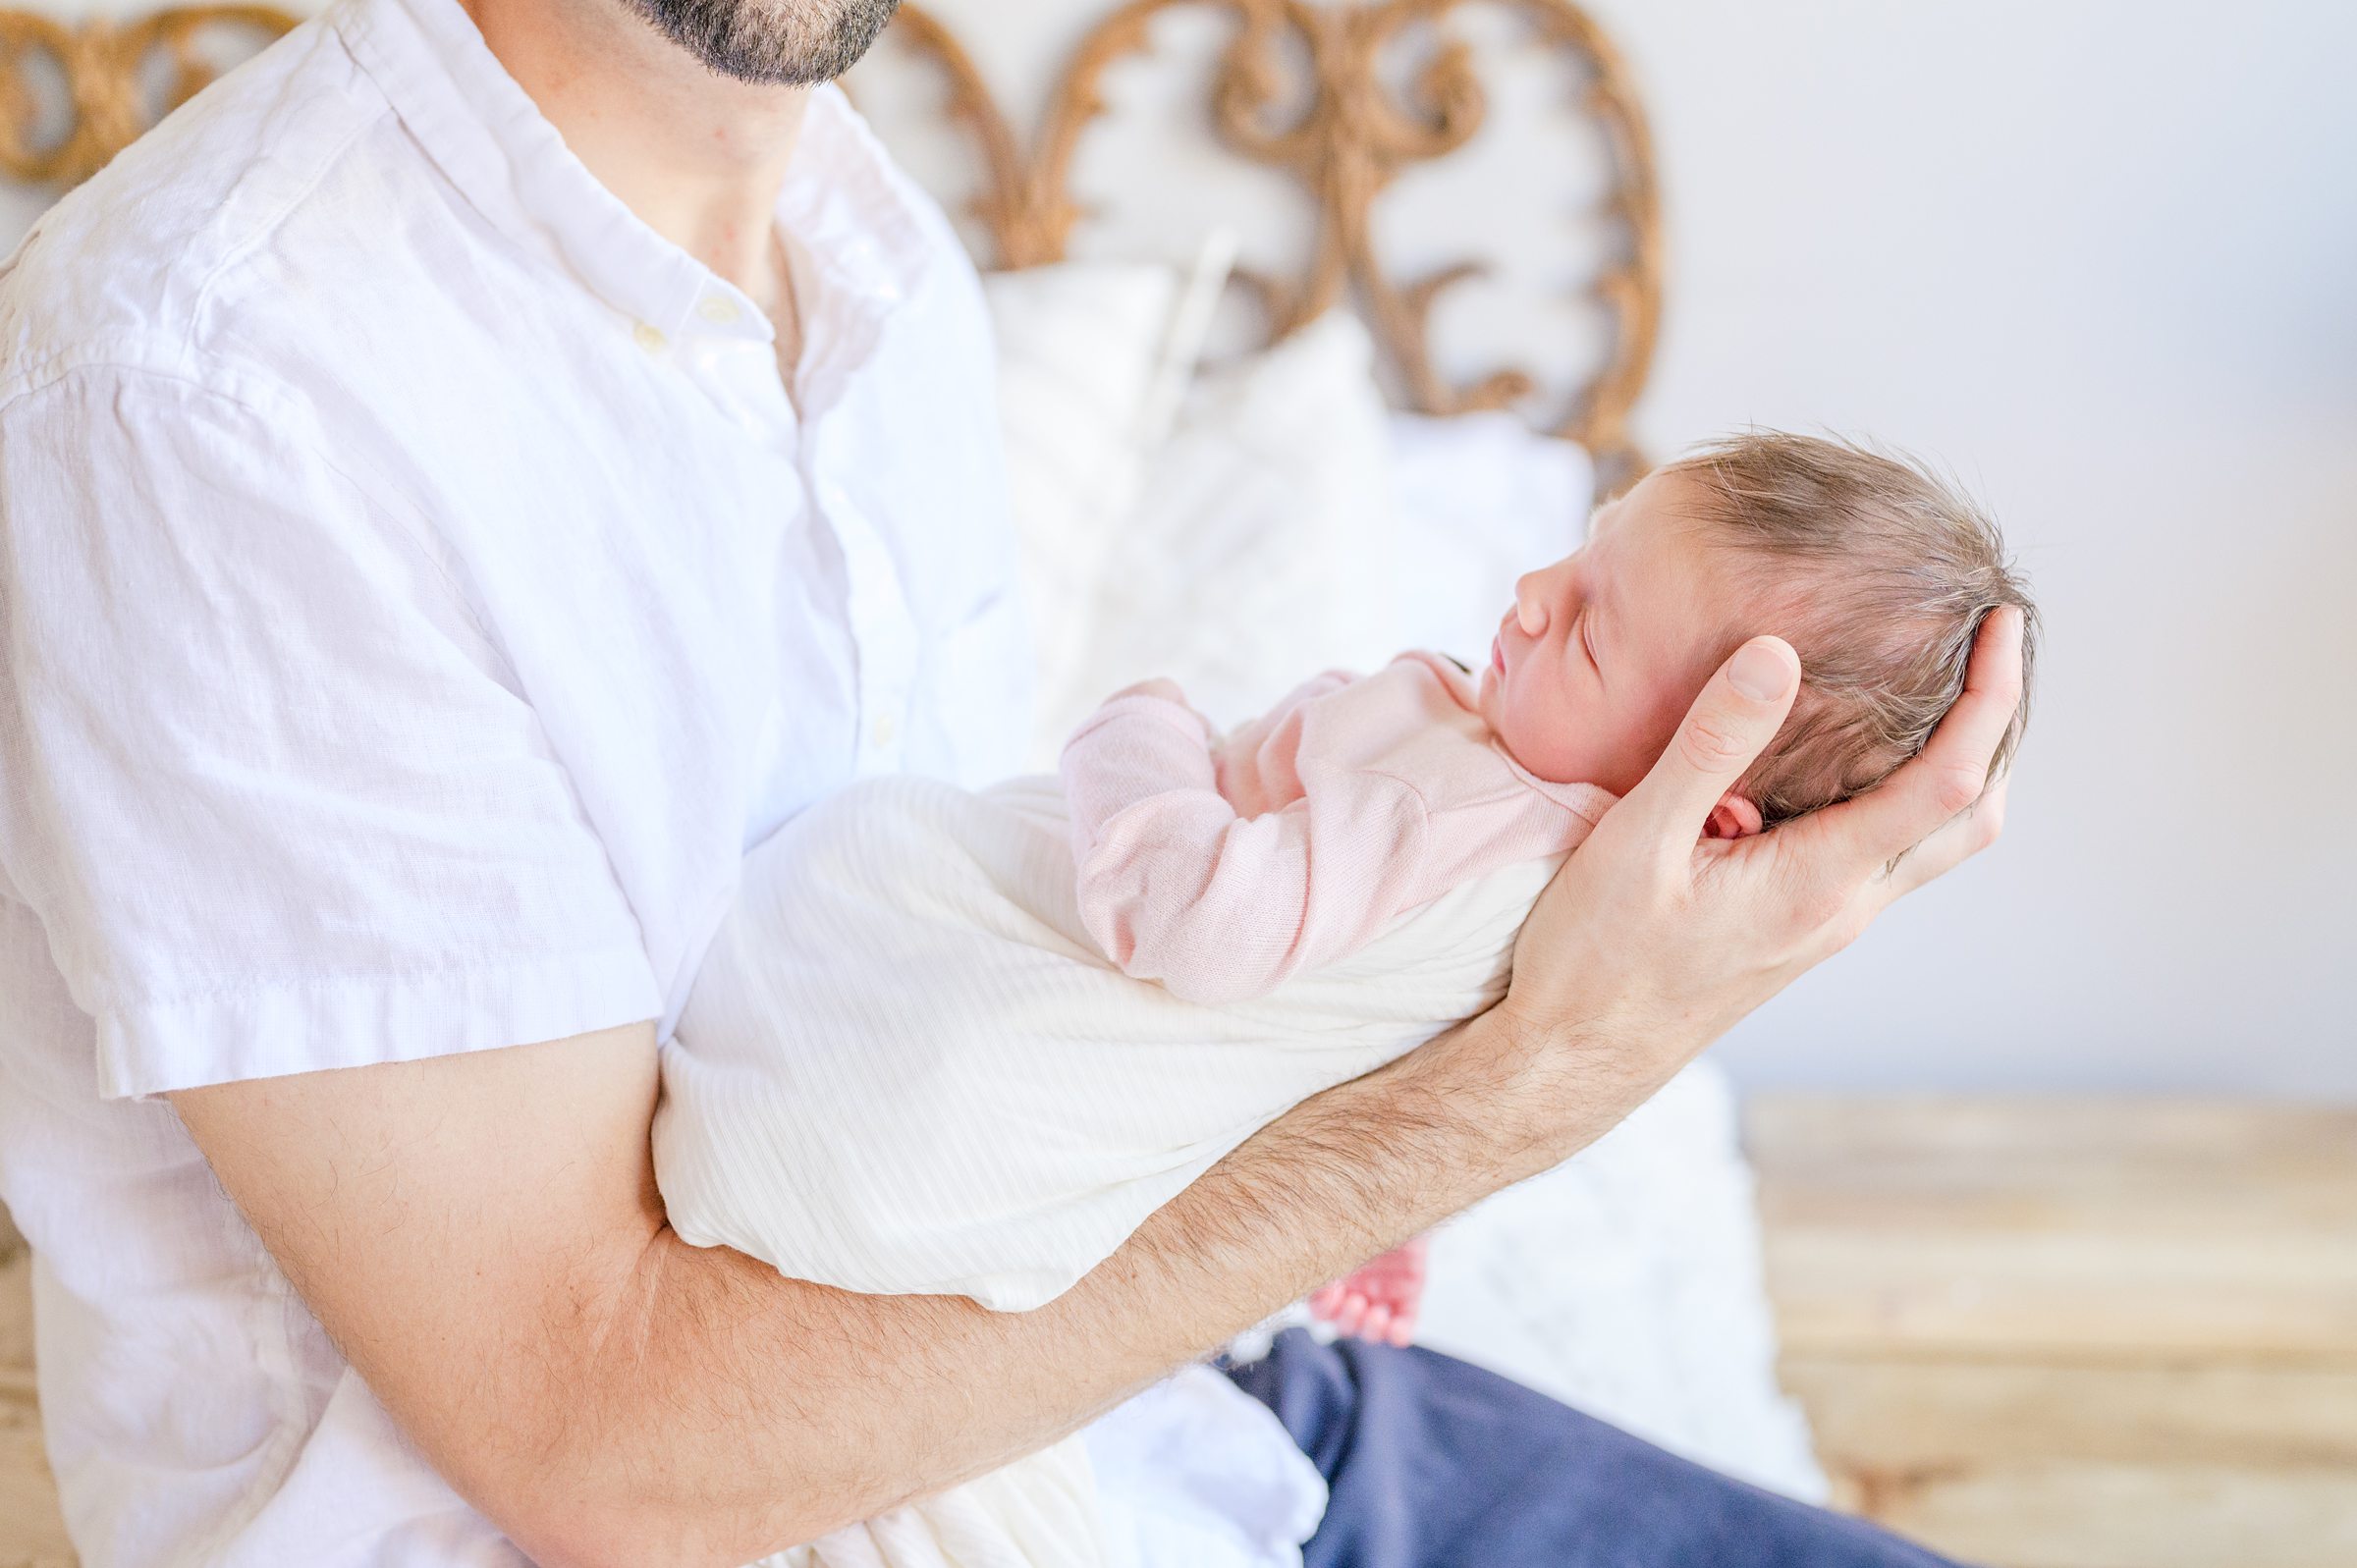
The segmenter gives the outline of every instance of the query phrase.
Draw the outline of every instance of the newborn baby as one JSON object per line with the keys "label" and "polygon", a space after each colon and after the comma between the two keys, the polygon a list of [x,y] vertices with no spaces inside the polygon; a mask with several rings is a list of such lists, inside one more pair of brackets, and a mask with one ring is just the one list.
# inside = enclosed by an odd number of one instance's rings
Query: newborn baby
{"label": "newborn baby", "polygon": [[[1116,695],[1075,733],[1061,759],[1077,858],[1079,911],[1091,937],[1124,972],[1207,1004],[1235,1004],[1356,950],[1405,912],[1496,867],[1570,849],[1611,800],[1645,776],[1713,671],[1751,633],[1775,627],[1796,646],[1806,675],[1798,703],[1777,742],[1714,809],[1705,834],[1738,838],[1872,786],[1917,751],[1959,692],[1974,632],[1995,608],[2029,605],[1993,526],[1968,504],[1915,468],[1834,442],[1765,432],[1728,439],[1659,470],[1596,514],[1584,549],[1524,576],[1478,675],[1431,653],[1407,653],[1374,676],[1322,675],[1223,741],[1170,681],[1152,680]],[[1312,1304],[1345,1330],[1405,1342],[1422,1281],[1422,1247],[1411,1244],[1321,1293]]]}
{"label": "newborn baby", "polygon": [[[810,808],[754,850],[664,1057],[653,1152],[671,1224],[688,1242],[729,1245],[798,1278],[863,1292],[962,1294],[996,1310],[1030,1310],[1060,1295],[1217,1160],[1304,1098],[1390,1061],[1503,996],[1518,929],[1563,856],[1652,765],[1714,670],[1751,633],[1776,629],[1799,651],[1804,685],[1780,737],[1709,816],[1706,835],[1740,838],[1869,787],[1916,752],[1960,691],[1975,631],[1997,607],[2030,607],[1990,521],[1918,469],[1837,443],[1754,433],[1719,442],[1658,471],[1598,514],[1584,549],[1523,577],[1481,672],[1416,651],[1364,677],[1330,672],[1224,737],[1167,681],[1119,692],[1073,734],[1057,779],[1019,779],[977,792],[908,777],[866,779]],[[967,1561],[983,1540],[1081,1541],[1093,1508],[1085,1462],[1069,1441],[795,1561]],[[1421,1264],[1411,1250],[1323,1293],[1343,1327],[1404,1335]],[[1089,1563],[1034,1543],[1016,1561]]]}

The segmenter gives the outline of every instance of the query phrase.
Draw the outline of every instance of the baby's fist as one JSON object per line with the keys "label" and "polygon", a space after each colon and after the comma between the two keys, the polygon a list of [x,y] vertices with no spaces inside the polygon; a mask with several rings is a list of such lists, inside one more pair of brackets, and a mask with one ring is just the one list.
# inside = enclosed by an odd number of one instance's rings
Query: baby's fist
{"label": "baby's fist", "polygon": [[1343,1278],[1314,1291],[1307,1301],[1312,1314],[1343,1334],[1403,1347],[1410,1344],[1427,1273],[1428,1238],[1417,1237],[1395,1251],[1380,1256]]}

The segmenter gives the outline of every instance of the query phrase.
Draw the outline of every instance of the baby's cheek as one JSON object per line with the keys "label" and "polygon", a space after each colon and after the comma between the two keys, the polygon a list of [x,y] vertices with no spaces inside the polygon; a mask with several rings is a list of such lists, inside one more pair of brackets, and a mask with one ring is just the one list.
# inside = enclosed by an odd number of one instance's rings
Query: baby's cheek
{"label": "baby's cheek", "polygon": [[1644,778],[1660,755],[1664,742],[1659,742],[1642,728],[1622,725],[1617,732],[1606,737],[1592,781],[1617,795],[1625,795]]}
{"label": "baby's cheek", "polygon": [[1552,782],[1592,784],[1617,793],[1624,793],[1650,769],[1652,758],[1644,752],[1643,738],[1625,721],[1598,705],[1582,703],[1566,694],[1552,705],[1552,712],[1533,729],[1533,742],[1527,749],[1517,747],[1517,756],[1529,770]]}
{"label": "baby's cheek", "polygon": [[1601,709],[1588,714],[1586,769],[1580,777],[1617,795],[1624,795],[1646,777],[1673,737],[1683,710],[1665,713],[1658,711],[1612,711]]}

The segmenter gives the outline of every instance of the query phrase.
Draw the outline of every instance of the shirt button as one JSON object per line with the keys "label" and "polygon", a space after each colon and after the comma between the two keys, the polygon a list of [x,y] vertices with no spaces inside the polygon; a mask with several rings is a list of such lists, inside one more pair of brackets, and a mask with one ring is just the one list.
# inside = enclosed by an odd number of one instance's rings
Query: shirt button
{"label": "shirt button", "polygon": [[889,747],[893,742],[898,729],[892,716],[888,714],[878,718],[873,727],[874,744],[879,748]]}
{"label": "shirt button", "polygon": [[660,330],[645,322],[638,322],[633,329],[633,340],[640,349],[651,354],[662,352],[667,346],[667,339]]}
{"label": "shirt button", "polygon": [[724,295],[710,294],[702,297],[697,307],[697,313],[705,322],[722,325],[733,323],[739,319],[740,311],[736,302]]}

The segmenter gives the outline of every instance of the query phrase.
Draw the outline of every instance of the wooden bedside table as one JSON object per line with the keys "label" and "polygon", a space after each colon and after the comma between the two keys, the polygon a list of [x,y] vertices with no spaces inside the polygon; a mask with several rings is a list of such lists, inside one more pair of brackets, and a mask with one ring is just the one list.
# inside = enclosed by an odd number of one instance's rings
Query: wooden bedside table
{"label": "wooden bedside table", "polygon": [[1839,1502],[1967,1560],[2004,1568],[2357,1568],[2357,1110],[2184,1101],[1813,1097],[1755,1097],[1746,1111],[1789,1387],[1806,1405]]}

